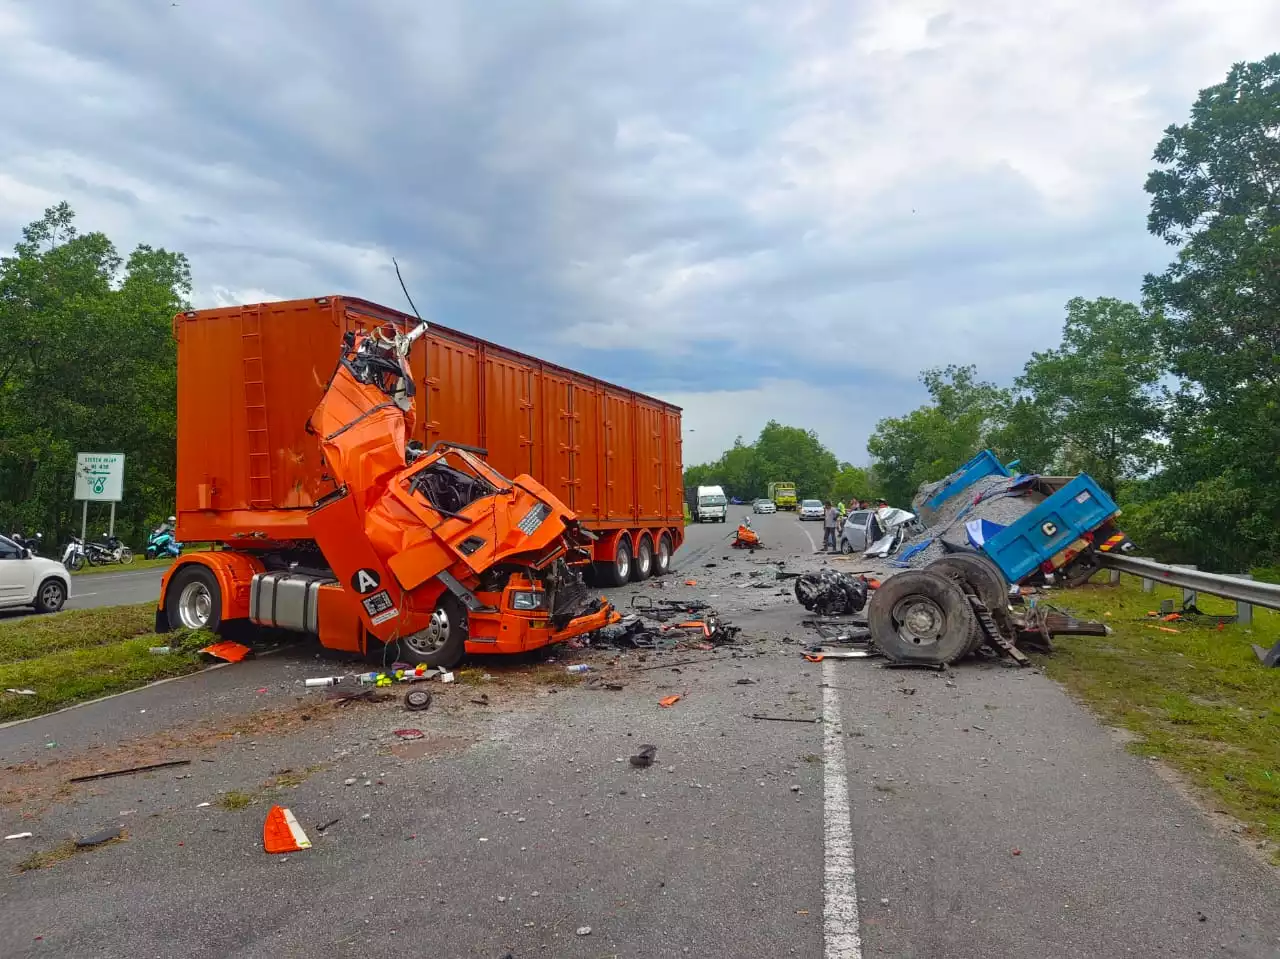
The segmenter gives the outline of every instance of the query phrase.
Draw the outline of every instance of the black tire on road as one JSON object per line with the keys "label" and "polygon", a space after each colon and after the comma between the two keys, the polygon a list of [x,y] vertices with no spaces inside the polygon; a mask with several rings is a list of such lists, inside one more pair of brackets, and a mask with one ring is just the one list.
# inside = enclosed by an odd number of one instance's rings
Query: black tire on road
{"label": "black tire on road", "polygon": [[221,589],[213,572],[203,565],[193,563],[184,567],[174,574],[167,587],[165,598],[165,612],[171,629],[203,629],[217,633],[222,625],[222,604]]}
{"label": "black tire on road", "polygon": [[942,664],[955,662],[969,651],[976,620],[967,596],[957,584],[948,578],[925,570],[906,570],[888,578],[874,593],[868,607],[868,622],[873,642],[891,661]]}
{"label": "black tire on road", "polygon": [[630,580],[634,562],[632,552],[632,548],[630,538],[623,536],[618,543],[613,563],[603,565],[602,578],[606,584],[619,587],[626,585]]}
{"label": "black tire on road", "polygon": [[[975,553],[954,553],[943,556],[926,566],[925,570],[957,580],[963,580],[972,588],[989,611],[997,627],[1005,638],[1011,641],[1015,638],[1013,623],[1008,610],[1008,584],[1002,572],[990,559]],[[975,617],[975,629],[970,652],[976,652],[984,643],[986,638]]]}
{"label": "black tire on road", "polygon": [[464,657],[468,626],[466,612],[460,601],[451,594],[446,593],[438,604],[429,626],[410,636],[401,638],[396,644],[392,644],[392,652],[395,658],[406,663],[449,669],[461,662]]}
{"label": "black tire on road", "polygon": [[670,570],[673,553],[671,536],[665,532],[660,535],[654,562],[654,575],[659,576],[666,575]]}
{"label": "black tire on road", "polygon": [[631,579],[637,583],[646,580],[654,573],[654,552],[651,539],[646,535],[640,539],[632,569]]}
{"label": "black tire on road", "polygon": [[65,603],[67,596],[67,591],[64,583],[56,577],[50,577],[41,583],[35,598],[34,608],[40,613],[54,613],[59,611]]}
{"label": "black tire on road", "polygon": [[847,539],[842,538],[840,550],[842,554],[847,555],[852,554],[854,551],[852,546]]}

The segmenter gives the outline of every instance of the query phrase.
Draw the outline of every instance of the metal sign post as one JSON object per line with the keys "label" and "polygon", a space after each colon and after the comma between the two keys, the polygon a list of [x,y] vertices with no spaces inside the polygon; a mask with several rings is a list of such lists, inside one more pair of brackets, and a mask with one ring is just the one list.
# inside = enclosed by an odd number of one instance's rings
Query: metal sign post
{"label": "metal sign post", "polygon": [[89,501],[110,502],[110,516],[109,535],[114,535],[116,503],[122,499],[125,454],[80,453],[77,457],[74,498],[82,501],[82,541],[87,537],[87,510]]}

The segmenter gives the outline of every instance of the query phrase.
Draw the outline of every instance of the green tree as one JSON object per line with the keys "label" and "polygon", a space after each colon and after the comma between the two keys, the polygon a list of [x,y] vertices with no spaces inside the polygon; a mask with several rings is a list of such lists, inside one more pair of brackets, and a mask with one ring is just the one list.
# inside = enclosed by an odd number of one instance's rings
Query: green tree
{"label": "green tree", "polygon": [[[837,459],[821,442],[815,431],[782,425],[771,419],[762,430],[755,444],[755,450],[759,460],[759,477],[762,487],[773,481],[790,481],[795,483],[799,497],[825,496],[838,469]],[[764,495],[765,489],[761,488],[757,495]]]}
{"label": "green tree", "polygon": [[[1024,469],[1048,469],[1064,475],[1087,472],[1114,496],[1120,480],[1149,471],[1156,464],[1160,447],[1157,440],[1164,419],[1159,384],[1166,367],[1158,343],[1158,324],[1133,304],[1110,298],[1090,300],[1075,298],[1069,302],[1061,344],[1055,349],[1034,353],[1016,382],[1017,398],[1025,404],[1015,416],[1011,411],[1003,436],[1004,440],[1033,431],[1038,464],[1024,463]],[[1053,452],[1038,445],[1047,441]]]}
{"label": "green tree", "polygon": [[849,503],[852,499],[865,500],[875,497],[875,490],[869,469],[852,465],[848,463],[842,463],[832,482],[828,497],[832,503]]}
{"label": "green tree", "polygon": [[124,261],[103,233],[78,233],[71,208],[63,202],[25,228],[12,256],[0,259],[0,327],[9,352],[0,363],[0,529],[40,530],[54,541],[79,526],[72,498],[76,452],[123,452],[126,456],[125,496],[118,513],[118,529],[136,542],[147,522],[174,510],[175,351],[171,333],[172,316],[187,306],[191,275],[184,256],[141,245]]}
{"label": "green tree", "polygon": [[[1147,177],[1146,190],[1152,197],[1147,227],[1179,251],[1165,273],[1147,276],[1143,292],[1163,314],[1162,343],[1173,373],[1183,381],[1170,411],[1166,465],[1156,484],[1170,496],[1226,498],[1250,515],[1240,520],[1250,530],[1272,529],[1272,535],[1248,538],[1256,560],[1273,562],[1280,548],[1275,530],[1280,524],[1280,405],[1280,142],[1280,53],[1260,61],[1234,65],[1223,83],[1201,90],[1186,124],[1168,127],[1153,156],[1159,166]],[[1199,538],[1234,535],[1211,524],[1203,510]],[[1153,508],[1152,516],[1169,515]]]}
{"label": "green tree", "polygon": [[903,416],[880,420],[866,446],[873,458],[872,476],[882,495],[894,505],[908,505],[920,484],[942,478],[973,456],[1003,424],[1009,401],[1008,392],[977,378],[976,366],[951,366],[923,371],[920,378],[930,395],[931,402]]}

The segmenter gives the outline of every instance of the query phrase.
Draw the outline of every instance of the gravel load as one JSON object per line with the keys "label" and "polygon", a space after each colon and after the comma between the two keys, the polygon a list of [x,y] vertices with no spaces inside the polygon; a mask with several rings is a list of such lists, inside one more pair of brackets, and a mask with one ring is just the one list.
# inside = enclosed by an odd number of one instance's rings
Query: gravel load
{"label": "gravel load", "polygon": [[[929,546],[910,557],[907,562],[912,568],[922,568],[948,552],[937,540],[941,539],[958,546],[970,548],[965,527],[967,521],[979,518],[1002,525],[1009,525],[1030,511],[1045,498],[1043,494],[1027,490],[1016,495],[992,495],[998,491],[1010,488],[1015,480],[1006,477],[990,476],[981,479],[959,494],[942,503],[934,515],[932,525],[899,548],[899,555],[914,544],[933,539]],[[988,496],[975,506],[973,500],[985,492]],[[923,486],[917,500],[922,494],[929,495]]]}

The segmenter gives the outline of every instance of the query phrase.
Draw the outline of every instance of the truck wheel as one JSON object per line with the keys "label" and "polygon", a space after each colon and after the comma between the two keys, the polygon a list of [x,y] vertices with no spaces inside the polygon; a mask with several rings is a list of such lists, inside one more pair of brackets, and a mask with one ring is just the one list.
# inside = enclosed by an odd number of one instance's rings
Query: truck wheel
{"label": "truck wheel", "polygon": [[632,572],[633,558],[630,540],[624,537],[618,543],[613,564],[607,564],[604,578],[608,585],[619,587],[626,585],[630,580]]}
{"label": "truck wheel", "polygon": [[458,664],[464,658],[467,633],[467,623],[465,611],[459,601],[451,595],[445,595],[440,601],[427,627],[399,640],[396,655],[398,659],[413,665],[423,665],[448,669]]}
{"label": "truck wheel", "polygon": [[[956,553],[945,555],[927,565],[924,570],[965,582],[975,591],[978,597],[987,608],[1001,633],[1007,639],[1012,640],[1015,635],[1012,621],[1008,611],[1008,585],[1003,574],[996,565],[984,556],[967,553]],[[987,640],[982,629],[977,627],[975,618],[975,632],[971,642],[970,652],[975,652]]]}
{"label": "truck wheel", "polygon": [[166,591],[165,609],[169,623],[173,628],[200,629],[216,632],[221,624],[221,612],[222,600],[220,588],[214,574],[203,565],[191,564],[178,571],[171,580]]}
{"label": "truck wheel", "polygon": [[647,536],[643,536],[640,541],[633,566],[632,579],[637,582],[647,580],[653,573],[654,554],[651,539]]}
{"label": "truck wheel", "polygon": [[672,542],[668,533],[661,533],[655,557],[655,575],[665,575],[669,572],[672,558]]}
{"label": "truck wheel", "polygon": [[67,591],[62,581],[56,578],[49,578],[41,583],[36,595],[34,605],[35,610],[40,613],[51,613],[58,612],[65,603],[67,596]]}
{"label": "truck wheel", "polygon": [[950,664],[968,652],[976,622],[968,597],[958,585],[946,577],[923,570],[908,570],[887,578],[875,592],[868,606],[868,622],[873,642],[891,661]]}

